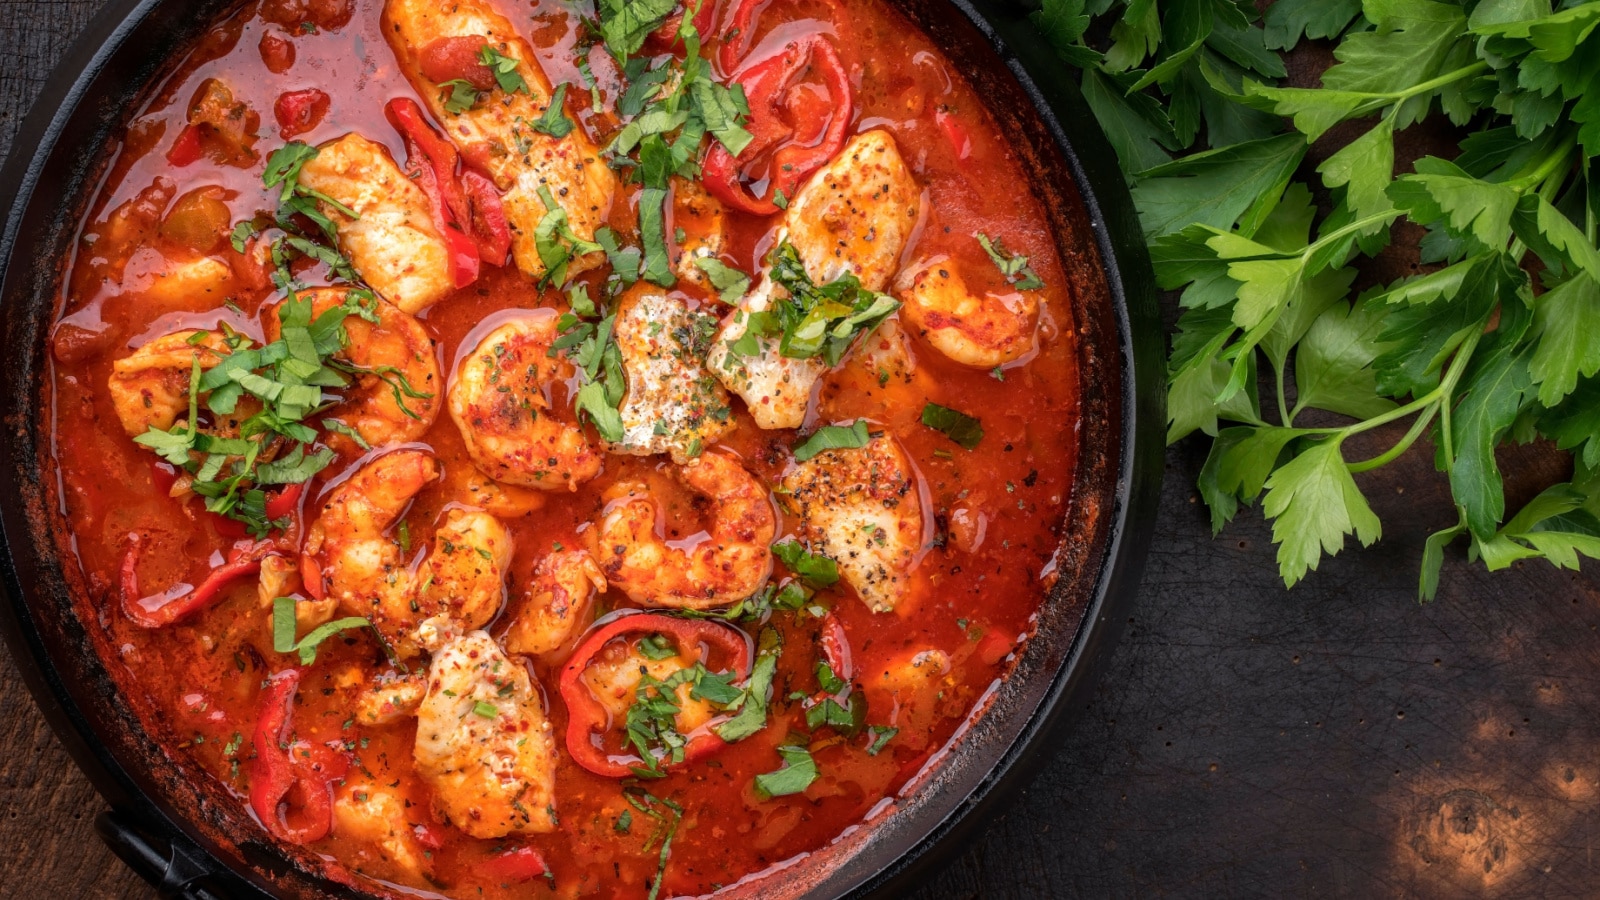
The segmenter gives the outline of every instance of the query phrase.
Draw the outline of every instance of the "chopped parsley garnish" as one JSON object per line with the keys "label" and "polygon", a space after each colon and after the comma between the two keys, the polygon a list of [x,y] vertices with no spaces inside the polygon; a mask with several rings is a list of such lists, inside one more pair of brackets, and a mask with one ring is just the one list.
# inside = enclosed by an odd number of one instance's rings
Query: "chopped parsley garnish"
{"label": "chopped parsley garnish", "polygon": [[695,259],[695,265],[705,273],[718,293],[718,297],[721,301],[730,305],[736,305],[749,290],[751,281],[749,275],[712,257]]}
{"label": "chopped parsley garnish", "polygon": [[761,629],[758,639],[758,654],[752,668],[750,679],[743,692],[743,701],[728,704],[729,709],[737,705],[737,713],[730,719],[716,727],[717,735],[729,744],[750,737],[766,727],[768,710],[777,661],[782,649],[781,634],[771,627]]}
{"label": "chopped parsley garnish", "polygon": [[499,713],[499,709],[492,703],[485,701],[477,701],[474,706],[472,711],[478,716],[489,719],[494,719],[498,717]]}
{"label": "chopped parsley garnish", "polygon": [[[657,828],[643,847],[647,853],[659,838],[661,842],[658,858],[658,869],[646,900],[657,900],[670,855],[671,843],[682,820],[683,812],[682,806],[670,799],[656,797],[637,785],[623,788],[623,797],[635,809],[658,822]],[[617,831],[628,831],[628,826],[619,817]],[[659,805],[669,812],[663,813],[655,809]],[[628,818],[628,812],[624,811],[623,816]],[[631,825],[631,816],[627,820]]]}
{"label": "chopped parsley garnish", "polygon": [[605,441],[616,442],[623,440],[624,430],[619,411],[626,387],[620,351],[614,339],[615,313],[602,316],[584,285],[575,285],[568,293],[570,311],[558,319],[559,337],[552,343],[549,354],[565,353],[578,369],[582,385],[575,396],[574,405],[580,419],[588,418]]}
{"label": "chopped parsley garnish", "polygon": [[333,620],[318,627],[296,642],[297,625],[295,611],[296,601],[289,597],[274,598],[272,619],[274,651],[281,653],[298,652],[302,665],[310,665],[315,662],[318,648],[322,642],[336,634],[349,629],[372,627],[368,619],[360,617],[350,617]]}
{"label": "chopped parsley garnish", "polygon": [[829,696],[806,710],[806,722],[809,729],[815,730],[822,727],[830,727],[844,734],[854,734],[862,728],[865,706],[853,694],[842,703]]}
{"label": "chopped parsley garnish", "polygon": [[[804,359],[821,356],[829,366],[837,365],[858,337],[871,331],[900,306],[899,302],[888,295],[866,290],[854,274],[847,273],[824,285],[817,285],[808,275],[795,247],[785,239],[769,256],[771,279],[787,291],[788,296],[776,299],[768,310],[744,314],[748,336],[779,337],[779,354],[787,358]],[[738,355],[754,355],[758,350],[752,338],[749,346],[730,348]]]}
{"label": "chopped parsley garnish", "polygon": [[886,726],[871,725],[866,728],[873,738],[866,751],[869,756],[875,756],[882,751],[891,739],[898,734],[898,728]]}
{"label": "chopped parsley garnish", "polygon": [[673,0],[599,0],[599,33],[618,64],[627,86],[617,101],[617,113],[625,122],[603,153],[614,168],[633,170],[632,178],[643,186],[638,200],[641,268],[633,270],[642,278],[667,288],[677,281],[669,261],[665,210],[671,177],[698,178],[702,141],[708,134],[736,156],[753,140],[743,126],[750,113],[742,88],[721,84],[713,78],[707,61],[700,55],[701,37],[692,22],[692,10],[685,10],[675,38],[685,47],[683,57],[669,56],[652,69],[648,59],[636,56],[650,32],[659,27],[681,5]]}
{"label": "chopped parsley garnish", "polygon": [[[310,479],[334,461],[334,452],[325,448],[309,449],[318,439],[317,431],[303,421],[337,399],[324,393],[324,388],[342,388],[349,383],[334,357],[349,341],[342,322],[352,314],[375,319],[373,295],[362,289],[350,289],[345,301],[312,318],[312,301],[292,294],[278,307],[281,337],[265,346],[251,347],[244,336],[229,332],[210,349],[220,360],[203,371],[198,350],[192,365],[187,418],[164,430],[152,427],[134,440],[192,475],[191,489],[205,500],[206,510],[242,522],[256,538],[288,523],[266,519],[266,496],[260,486],[298,484]],[[238,423],[235,436],[219,437],[202,429],[202,409],[212,416],[233,416],[246,394],[258,401],[261,409]]]}
{"label": "chopped parsley garnish", "polygon": [[827,662],[819,661],[816,665],[816,675],[820,686],[824,692],[833,695],[837,695],[849,688],[849,683],[838,676]]}
{"label": "chopped parsley garnish", "polygon": [[501,89],[507,93],[530,93],[528,86],[518,70],[519,60],[502,54],[486,43],[480,51],[479,62],[490,70]]}
{"label": "chopped parsley garnish", "polygon": [[658,634],[652,634],[639,641],[637,648],[642,655],[651,660],[657,661],[673,657],[677,654],[677,649],[666,636]]}
{"label": "chopped parsley garnish", "polygon": [[974,235],[997,268],[1010,284],[1019,290],[1030,291],[1042,289],[1044,284],[1029,265],[1029,258],[1025,255],[1007,253],[1002,242],[998,239],[992,240],[980,231]]}
{"label": "chopped parsley garnish", "polygon": [[576,124],[564,114],[564,101],[569,85],[565,81],[556,87],[543,114],[532,122],[532,129],[558,139],[564,137],[572,131]]}
{"label": "chopped parsley garnish", "polygon": [[475,107],[479,101],[481,95],[472,83],[462,79],[455,79],[440,84],[439,87],[449,89],[449,94],[443,100],[444,109],[450,113],[460,115]]}
{"label": "chopped parsley garnish", "polygon": [[783,767],[775,771],[755,776],[754,783],[759,793],[767,799],[803,792],[818,776],[818,769],[814,760],[806,748],[798,745],[786,745],[776,749],[784,763]]}
{"label": "chopped parsley garnish", "polygon": [[976,418],[946,407],[928,401],[921,414],[921,423],[944,434],[957,444],[970,451],[978,446],[984,435],[980,421]]}
{"label": "chopped parsley garnish", "polygon": [[791,571],[818,589],[828,588],[838,582],[839,576],[836,561],[826,556],[809,552],[797,541],[789,539],[771,546],[772,553]]}
{"label": "chopped parsley garnish", "polygon": [[859,449],[867,446],[871,439],[867,421],[862,418],[848,426],[829,425],[821,427],[794,448],[794,456],[797,462],[805,462],[825,451],[839,449]]}
{"label": "chopped parsley garnish", "polygon": [[535,242],[537,252],[547,270],[540,284],[561,286],[566,283],[569,264],[572,260],[591,253],[604,251],[599,243],[582,239],[571,230],[567,213],[555,200],[548,186],[541,185],[537,192],[547,211],[536,227]]}

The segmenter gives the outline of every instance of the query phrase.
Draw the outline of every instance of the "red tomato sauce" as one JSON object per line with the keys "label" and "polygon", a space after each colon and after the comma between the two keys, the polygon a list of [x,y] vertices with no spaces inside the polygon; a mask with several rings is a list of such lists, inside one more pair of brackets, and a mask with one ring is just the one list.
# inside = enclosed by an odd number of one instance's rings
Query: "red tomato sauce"
{"label": "red tomato sauce", "polygon": [[[1051,582],[1074,477],[1079,389],[1068,283],[1042,205],[1029,189],[1011,137],[1000,132],[972,89],[924,36],[881,0],[776,0],[760,10],[750,48],[805,28],[828,32],[856,90],[850,133],[886,127],[924,191],[924,217],[903,259],[947,254],[961,263],[975,291],[1005,284],[973,236],[980,231],[1028,258],[1044,285],[1037,351],[993,373],[957,366],[913,337],[921,380],[887,384],[848,364],[826,378],[808,425],[867,417],[899,439],[916,468],[932,539],[915,569],[912,599],[893,613],[873,613],[842,584],[812,601],[833,618],[778,611],[770,622],[784,637],[766,729],[654,781],[600,777],[573,763],[563,744],[568,713],[555,684],[567,649],[533,664],[561,755],[556,781],[557,831],[502,840],[476,840],[430,816],[429,787],[412,772],[413,720],[377,727],[354,722],[353,699],[387,663],[374,641],[353,630],[324,643],[314,666],[273,650],[270,615],[252,578],[237,581],[209,611],[161,629],[143,629],[121,614],[116,593],[129,534],[141,535],[140,580],[148,589],[201,580],[237,537],[199,504],[168,497],[172,474],[124,434],[105,388],[114,361],[176,328],[229,326],[262,340],[262,310],[280,296],[216,230],[274,205],[261,183],[262,161],[290,135],[314,145],[354,131],[406,155],[382,108],[393,97],[416,97],[380,33],[380,0],[268,0],[246,3],[190,50],[111,149],[113,159],[83,229],[53,340],[54,437],[74,555],[92,588],[79,602],[118,685],[170,752],[188,755],[245,804],[261,693],[270,675],[294,666],[304,670],[292,719],[300,740],[342,743],[351,767],[406,798],[404,826],[423,852],[422,872],[407,872],[365,837],[335,831],[309,848],[364,890],[419,890],[455,896],[646,896],[657,873],[665,824],[627,802],[625,784],[681,805],[660,896],[702,894],[820,848],[894,798],[971,716],[989,687],[1008,672]],[[695,539],[703,513],[669,478],[664,457],[607,456],[603,475],[576,491],[526,492],[525,515],[505,520],[516,543],[507,592],[513,610],[540,559],[557,546],[580,547],[604,505],[603,490],[621,479],[646,478],[667,497],[666,540]],[[420,314],[448,377],[476,328],[504,309],[566,306],[559,290],[542,291],[513,267],[486,266],[479,281]],[[803,700],[815,694],[823,631],[834,619],[843,627],[869,724],[900,729],[875,755],[870,735],[806,729]],[[582,29],[573,4],[550,0],[501,0],[496,4],[533,46],[551,83],[583,84],[573,51]],[[471,501],[474,471],[454,421],[442,414],[424,438],[446,472],[405,513],[413,545],[422,547],[448,505]],[[219,80],[242,107],[243,146],[176,148],[209,78]],[[790,464],[795,432],[759,430],[736,399],[737,428],[722,441],[770,488]],[[949,658],[949,670],[920,698],[896,701],[873,683],[898,660],[933,649]],[[821,774],[803,793],[766,800],[753,788],[753,776],[780,768],[777,746],[807,744]],[[601,146],[617,128],[618,70],[603,51],[590,57],[606,110],[596,114],[579,88],[567,109]],[[730,212],[724,260],[753,274],[772,241],[773,218]],[[971,452],[918,421],[926,400],[980,417],[985,437]],[[519,885],[490,875],[485,860],[521,845],[538,849],[551,874]],[[174,266],[206,257],[224,271],[212,291],[164,290]],[[637,232],[628,186],[615,203],[610,224],[625,238]],[[360,456],[351,450],[307,485],[315,498]],[[598,613],[632,605],[615,589],[600,598]],[[679,286],[694,307],[717,307],[704,290]],[[703,53],[715,60],[720,41],[713,30]],[[570,411],[570,398],[558,387],[552,405]],[[498,635],[509,625],[505,612],[488,629]],[[795,526],[780,514],[779,539]]]}

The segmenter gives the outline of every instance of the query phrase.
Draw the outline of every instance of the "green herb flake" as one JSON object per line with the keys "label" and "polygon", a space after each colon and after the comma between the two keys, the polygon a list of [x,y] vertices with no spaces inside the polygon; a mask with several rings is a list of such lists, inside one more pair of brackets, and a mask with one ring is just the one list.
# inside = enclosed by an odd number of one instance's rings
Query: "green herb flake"
{"label": "green herb flake", "polygon": [[967,450],[974,450],[981,443],[984,433],[979,420],[958,411],[928,401],[923,409],[920,419],[921,423],[944,434],[957,444]]}

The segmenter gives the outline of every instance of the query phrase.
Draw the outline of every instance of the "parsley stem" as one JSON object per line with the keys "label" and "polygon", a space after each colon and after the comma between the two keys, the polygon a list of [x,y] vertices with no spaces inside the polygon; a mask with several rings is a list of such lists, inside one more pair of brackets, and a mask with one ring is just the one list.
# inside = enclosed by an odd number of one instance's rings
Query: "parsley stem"
{"label": "parsley stem", "polygon": [[1400,91],[1384,93],[1373,93],[1374,97],[1401,101],[1427,93],[1483,71],[1489,67],[1487,62],[1481,60]]}
{"label": "parsley stem", "polygon": [[1380,455],[1361,462],[1347,464],[1347,469],[1353,474],[1367,471],[1381,467],[1393,461],[1405,453],[1425,430],[1439,410],[1439,404],[1436,399],[1422,414],[1417,417],[1412,426],[1399,442]]}
{"label": "parsley stem", "polygon": [[1275,370],[1277,402],[1281,423],[1285,427],[1292,427],[1294,415],[1288,408],[1285,397],[1285,376],[1283,367],[1275,366]]}

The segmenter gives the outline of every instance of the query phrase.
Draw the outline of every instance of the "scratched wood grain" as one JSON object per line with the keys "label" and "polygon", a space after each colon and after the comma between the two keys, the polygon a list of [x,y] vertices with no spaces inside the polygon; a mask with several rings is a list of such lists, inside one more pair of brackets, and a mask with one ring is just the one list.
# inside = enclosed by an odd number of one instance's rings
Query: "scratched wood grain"
{"label": "scratched wood grain", "polygon": [[[1600,837],[1600,584],[1533,562],[1493,576],[1466,564],[1458,547],[1447,560],[1438,602],[1419,607],[1413,590],[1424,534],[1455,520],[1443,482],[1420,453],[1359,479],[1390,535],[1372,550],[1334,558],[1291,593],[1278,582],[1268,528],[1248,511],[1216,541],[1192,486],[1204,449],[1193,443],[1170,449],[1160,518],[1144,586],[1089,710],[1032,784],[916,896],[921,899],[1083,896],[1489,895],[1593,896],[1598,873],[1592,847]],[[154,897],[96,838],[90,824],[103,804],[70,761],[28,698],[8,657],[0,655],[0,897]],[[0,0],[0,155],[9,152],[19,121],[61,54],[105,0]],[[1558,455],[1536,446],[1503,457],[1513,505],[1564,476]],[[1402,245],[1365,274],[1369,280],[1390,280],[1415,266]],[[1296,80],[1309,84],[1326,59],[1313,49],[1295,62]],[[1402,159],[1442,143],[1438,135],[1402,135]],[[1382,434],[1372,434],[1357,453],[1381,448]],[[1312,166],[1330,147],[1314,147]]]}

